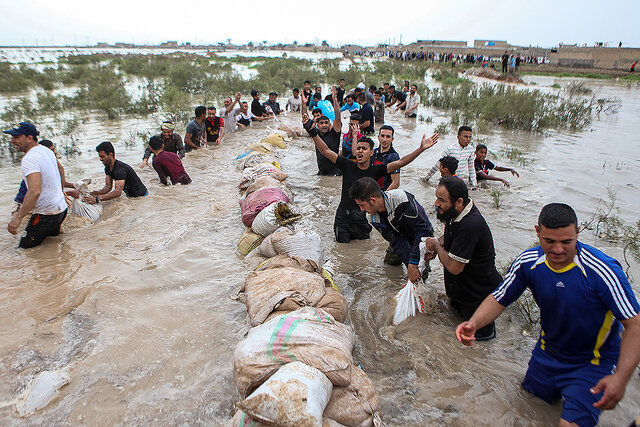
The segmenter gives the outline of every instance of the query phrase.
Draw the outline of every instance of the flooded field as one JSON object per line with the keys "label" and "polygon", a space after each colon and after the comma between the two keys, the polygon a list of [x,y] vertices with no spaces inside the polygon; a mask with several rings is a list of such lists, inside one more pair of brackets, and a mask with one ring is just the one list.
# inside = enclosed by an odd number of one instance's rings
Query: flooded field
{"label": "flooded field", "polygon": [[[0,288],[0,402],[11,403],[36,374],[44,370],[67,369],[70,380],[53,403],[26,419],[19,418],[11,404],[0,409],[3,425],[54,425],[167,424],[221,425],[232,417],[237,396],[232,374],[232,351],[249,328],[245,307],[232,299],[250,270],[262,260],[256,255],[240,258],[235,246],[243,231],[236,188],[240,175],[233,162],[246,146],[263,138],[276,123],[261,123],[227,136],[221,146],[189,153],[183,163],[194,182],[188,186],[162,187],[152,168],[138,172],[149,189],[149,197],[106,202],[102,218],[94,224],[70,214],[64,224],[64,233],[29,251],[17,250],[18,239],[5,231],[0,234],[0,252],[4,258]],[[403,284],[403,269],[382,264],[387,243],[374,231],[370,240],[336,245],[331,224],[339,200],[340,178],[316,176],[315,151],[310,138],[297,138],[281,151],[281,162],[303,217],[302,225],[318,230],[336,274],[335,278],[349,302],[349,321],[358,336],[354,357],[371,378],[381,397],[385,425],[508,426],[555,425],[562,406],[545,404],[519,389],[536,337],[517,308],[509,308],[498,321],[498,339],[466,349],[454,339],[454,329],[458,322],[445,301],[441,266],[435,261],[429,281],[428,312],[392,328],[393,296]],[[499,265],[505,265],[535,240],[533,227],[541,206],[554,200],[574,206],[581,222],[589,219],[610,191],[617,193],[616,215],[628,225],[637,222],[640,205],[640,142],[635,129],[640,110],[640,88],[588,80],[585,84],[602,96],[620,98],[622,107],[616,115],[601,115],[585,131],[536,133],[500,129],[474,137],[488,145],[493,163],[516,167],[521,178],[505,176],[513,185],[506,189],[499,182],[471,194],[492,229]],[[61,159],[70,181],[93,177],[92,189],[103,186],[103,168],[93,148],[104,139],[115,142],[117,158],[137,167],[143,152],[141,142],[126,148],[123,142],[131,132],[155,130],[160,118],[106,120],[103,116],[88,114],[78,156]],[[419,181],[447,145],[456,142],[452,132],[401,172],[401,188],[411,192],[431,212],[435,188]],[[421,106],[420,115],[433,118],[433,123],[415,122],[388,111],[386,121],[396,129],[395,148],[402,156],[418,145],[421,135],[450,120],[446,113]],[[623,426],[640,414],[640,377],[635,373],[618,408],[602,414],[600,426]],[[0,215],[7,224],[21,177],[19,167],[6,160],[0,168]],[[622,261],[622,249],[585,231],[580,238]],[[535,76],[526,79],[551,92],[553,83],[566,85],[572,80]],[[639,294],[640,266],[628,255],[634,290]],[[280,117],[283,123],[298,127],[300,116],[289,113]],[[502,206],[496,209],[491,192],[500,189]],[[525,156],[508,158],[515,148]]]}

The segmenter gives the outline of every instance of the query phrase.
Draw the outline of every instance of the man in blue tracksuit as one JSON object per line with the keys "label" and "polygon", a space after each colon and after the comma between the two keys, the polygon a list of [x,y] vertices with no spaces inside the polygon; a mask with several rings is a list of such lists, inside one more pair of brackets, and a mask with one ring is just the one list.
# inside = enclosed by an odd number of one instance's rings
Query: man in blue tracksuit
{"label": "man in blue tracksuit", "polygon": [[378,183],[371,178],[365,177],[356,181],[350,188],[350,194],[362,211],[366,211],[369,222],[379,231],[383,238],[389,242],[392,249],[407,267],[409,279],[414,283],[421,277],[418,268],[420,258],[420,250],[419,246],[422,238],[433,236],[433,229],[424,209],[411,193],[398,189],[386,191],[382,191]]}

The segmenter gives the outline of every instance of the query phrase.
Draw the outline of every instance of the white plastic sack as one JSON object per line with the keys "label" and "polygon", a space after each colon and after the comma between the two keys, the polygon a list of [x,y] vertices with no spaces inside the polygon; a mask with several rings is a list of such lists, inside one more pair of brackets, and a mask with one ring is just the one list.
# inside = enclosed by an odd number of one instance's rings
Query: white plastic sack
{"label": "white plastic sack", "polygon": [[98,204],[89,204],[84,202],[79,199],[74,199],[72,203],[70,208],[70,212],[77,215],[92,219],[94,221],[98,220],[102,212],[102,206]]}
{"label": "white plastic sack", "polygon": [[[266,207],[255,217],[251,227],[254,232],[263,236],[268,236],[279,228],[292,226],[293,222],[297,221],[301,217],[297,210],[293,206],[283,202],[275,202]],[[284,191],[285,186],[280,187]]]}
{"label": "white plastic sack", "polygon": [[275,425],[284,426],[299,426],[322,427],[322,418],[324,410],[331,396],[332,384],[324,374],[319,370],[296,361],[283,366],[263,384],[244,400],[235,404],[238,408],[256,420]]}
{"label": "white plastic sack", "polygon": [[43,371],[37,375],[17,400],[16,405],[16,409],[19,416],[25,417],[46,406],[59,394],[59,389],[69,383],[69,377],[66,369],[58,371]]}
{"label": "white plastic sack", "polygon": [[283,254],[291,256],[296,256],[312,260],[322,266],[324,262],[324,251],[322,242],[319,235],[314,231],[299,230],[294,233],[289,232],[290,236],[280,236],[277,230],[271,240],[273,247],[278,254]]}
{"label": "white plastic sack", "polygon": [[409,317],[414,316],[417,312],[425,314],[424,303],[422,297],[417,294],[417,286],[408,279],[407,282],[403,288],[398,292],[394,298],[397,303],[397,305],[392,324],[395,326]]}
{"label": "white plastic sack", "polygon": [[273,234],[274,233],[270,234],[263,240],[258,249],[260,255],[266,258],[271,258],[278,255],[278,253],[273,246],[272,239]]}
{"label": "white plastic sack", "polygon": [[280,226],[277,221],[275,213],[275,210],[278,204],[277,202],[269,205],[262,210],[255,218],[251,226],[251,227],[254,232],[263,236],[267,236],[277,230]]}

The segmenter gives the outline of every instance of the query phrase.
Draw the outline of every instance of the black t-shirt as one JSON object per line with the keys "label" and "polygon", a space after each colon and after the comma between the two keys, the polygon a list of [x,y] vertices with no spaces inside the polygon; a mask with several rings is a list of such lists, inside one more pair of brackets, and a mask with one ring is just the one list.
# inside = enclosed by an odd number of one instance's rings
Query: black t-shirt
{"label": "black t-shirt", "polygon": [[482,164],[477,158],[475,159],[474,160],[474,166],[476,173],[481,171],[488,175],[489,171],[495,168],[495,166],[492,162],[488,160],[484,160]]}
{"label": "black t-shirt", "polygon": [[305,96],[307,99],[306,105],[309,106],[310,102],[311,101],[313,92],[310,90],[303,89],[303,92]]}
{"label": "black t-shirt", "polygon": [[254,99],[251,104],[251,113],[256,116],[261,117],[262,117],[265,111],[263,107],[260,103],[258,99]]}
{"label": "black t-shirt", "polygon": [[407,97],[406,93],[401,91],[395,90],[392,96],[392,97],[396,99],[398,104],[400,104],[406,101],[406,97]]}
{"label": "black t-shirt", "polygon": [[506,65],[508,63],[509,57],[507,54],[503,54],[501,58],[503,66],[504,65]]}
{"label": "black t-shirt", "polygon": [[459,222],[451,221],[445,225],[444,240],[443,247],[454,260],[465,263],[463,271],[456,276],[444,269],[445,288],[447,296],[456,302],[465,305],[479,305],[500,283],[502,279],[495,266],[495,251],[491,232],[485,220],[475,205]]}
{"label": "black t-shirt", "polygon": [[339,155],[335,165],[342,171],[342,189],[340,205],[344,208],[358,210],[360,210],[357,204],[349,195],[349,188],[359,179],[365,177],[370,177],[377,181],[387,173],[387,165],[370,165],[367,169],[363,170],[359,168],[356,162],[349,160],[342,156]]}
{"label": "black t-shirt", "polygon": [[105,174],[111,177],[113,181],[125,180],[125,184],[123,190],[128,197],[136,197],[145,196],[147,193],[147,189],[131,166],[116,159],[112,170],[108,170],[108,166],[105,166]]}
{"label": "black t-shirt", "polygon": [[223,126],[223,121],[220,117],[216,116],[213,120],[208,117],[206,118],[204,123],[205,125],[205,130],[207,142],[215,142],[218,140],[219,136],[220,127]]}
{"label": "black t-shirt", "polygon": [[[328,159],[316,148],[316,154],[318,169],[320,175],[339,175],[340,171],[333,162]],[[336,130],[332,127],[328,133],[324,135],[318,135],[325,142],[329,149],[337,154],[339,153],[340,143],[340,133],[335,131]]]}
{"label": "black t-shirt", "polygon": [[338,103],[340,106],[344,105],[344,101],[345,89],[343,89],[339,87],[337,87],[337,97]]}
{"label": "black t-shirt", "polygon": [[374,124],[375,120],[374,113],[373,109],[371,105],[366,102],[360,109],[361,120],[361,124],[368,120],[370,123],[368,127],[361,129],[363,134],[374,133],[375,131]]}

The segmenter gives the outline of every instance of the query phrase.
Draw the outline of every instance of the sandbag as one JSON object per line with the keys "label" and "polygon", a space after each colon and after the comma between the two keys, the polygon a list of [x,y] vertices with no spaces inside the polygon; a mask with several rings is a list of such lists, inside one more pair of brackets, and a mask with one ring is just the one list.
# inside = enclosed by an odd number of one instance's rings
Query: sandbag
{"label": "sandbag", "polygon": [[261,144],[269,144],[276,147],[284,149],[286,146],[284,139],[284,138],[281,134],[275,133],[271,133],[271,134],[261,140]]}
{"label": "sandbag", "polygon": [[250,228],[246,228],[243,234],[238,242],[238,249],[243,255],[247,255],[256,248],[260,245],[264,238],[263,236],[253,232]]}
{"label": "sandbag", "polygon": [[331,398],[324,412],[324,416],[346,426],[353,427],[370,427],[376,424],[376,419],[379,419],[379,412],[380,399],[374,385],[368,377],[365,372],[356,366],[353,366],[351,372],[351,384],[346,387],[334,387],[332,393]]}
{"label": "sandbag", "polygon": [[331,395],[332,384],[322,372],[303,363],[294,361],[283,366],[263,384],[244,400],[236,403],[236,407],[256,420],[284,427],[322,427],[322,415]]}
{"label": "sandbag", "polygon": [[305,306],[314,306],[320,302],[325,295],[326,291],[323,277],[315,273],[311,273],[290,267],[268,270],[257,272],[252,272],[245,280],[244,291],[246,295],[246,305],[252,327],[264,322],[268,315],[276,309],[285,298],[296,301],[300,307]]}
{"label": "sandbag", "polygon": [[315,261],[306,259],[301,257],[285,255],[276,255],[260,263],[258,267],[255,268],[255,271],[261,271],[271,269],[286,267],[291,267],[300,269],[309,272],[322,273],[322,267],[317,263]]}
{"label": "sandbag", "polygon": [[255,420],[250,416],[246,414],[242,411],[238,410],[232,419],[227,425],[229,427],[269,427],[268,425]]}
{"label": "sandbag", "polygon": [[244,195],[248,195],[259,189],[263,188],[272,187],[279,187],[282,182],[276,179],[271,176],[262,176],[257,178],[248,186]]}
{"label": "sandbag", "polygon": [[282,226],[288,226],[302,217],[293,206],[283,202],[277,202],[269,205],[260,211],[254,219],[251,227],[254,232],[263,236],[266,236],[272,233]]}
{"label": "sandbag", "polygon": [[241,170],[252,167],[262,163],[269,163],[276,160],[273,156],[256,151],[248,151],[238,156],[235,161],[237,169]]}
{"label": "sandbag", "polygon": [[275,202],[283,202],[288,203],[289,199],[283,191],[279,188],[269,187],[271,188],[263,188],[254,192],[240,200],[241,215],[243,224],[248,227],[251,227],[254,219],[259,212],[267,206]]}
{"label": "sandbag", "polygon": [[[229,427],[269,427],[268,425],[255,420],[251,417],[243,412],[238,410],[232,420],[226,425]],[[336,421],[327,418],[323,418],[323,422],[322,427],[346,427]]]}
{"label": "sandbag", "polygon": [[288,137],[290,138],[294,138],[298,136],[294,128],[282,123],[280,123],[277,129],[277,130],[285,132]]}
{"label": "sandbag", "polygon": [[260,163],[250,168],[245,169],[238,184],[238,188],[242,190],[245,189],[258,178],[262,176],[270,176],[280,181],[284,181],[288,176],[285,172],[281,171],[277,165],[277,162],[273,162],[269,163]]}
{"label": "sandbag", "polygon": [[284,254],[292,256],[297,256],[315,261],[321,266],[324,261],[324,252],[322,243],[318,234],[314,231],[297,230],[295,233],[285,228],[281,228],[272,233],[271,238],[271,243],[275,251],[279,254]]}
{"label": "sandbag", "polygon": [[234,352],[234,378],[239,394],[244,398],[280,368],[280,366],[293,361],[300,361],[323,372],[335,386],[346,386],[350,385],[350,374],[352,362],[352,351],[354,340],[354,333],[350,327],[335,321],[330,315],[318,308],[306,307],[288,314],[277,317],[250,330],[246,338],[238,344]]}
{"label": "sandbag", "polygon": [[275,249],[272,243],[272,238],[273,234],[279,231],[280,229],[273,233],[267,236],[262,242],[258,248],[258,253],[262,256],[266,258],[270,258],[278,255],[278,253]]}
{"label": "sandbag", "polygon": [[89,218],[94,221],[97,221],[101,215],[102,211],[102,205],[98,204],[89,204],[84,202],[79,199],[73,199],[69,212],[83,217]]}
{"label": "sandbag", "polygon": [[[323,298],[319,301],[314,306],[323,310],[332,316],[333,316],[336,321],[343,323],[345,322],[347,315],[347,302],[344,296],[337,290],[331,287],[326,287],[325,294]],[[299,309],[303,306],[296,299],[290,298],[285,298],[265,320],[265,322],[270,320],[279,315],[285,314]]]}
{"label": "sandbag", "polygon": [[275,149],[274,145],[273,145],[269,143],[259,142],[250,145],[245,149],[249,150],[254,151],[261,153],[270,153],[274,151]]}

